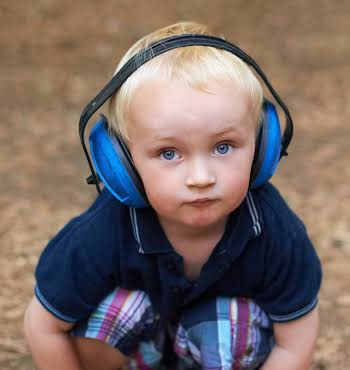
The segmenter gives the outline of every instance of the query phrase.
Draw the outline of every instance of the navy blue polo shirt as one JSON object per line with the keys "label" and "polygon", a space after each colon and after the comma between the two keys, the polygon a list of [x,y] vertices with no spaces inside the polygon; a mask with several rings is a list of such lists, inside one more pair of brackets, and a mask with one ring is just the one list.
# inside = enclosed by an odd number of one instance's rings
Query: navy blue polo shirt
{"label": "navy blue polo shirt", "polygon": [[270,183],[260,189],[250,192],[240,206],[230,215],[223,237],[213,251],[196,281],[188,281],[184,275],[183,259],[171,246],[152,208],[134,209],[121,204],[105,189],[88,210],[70,221],[49,243],[41,255],[36,270],[36,296],[46,309],[59,318],[68,322],[74,322],[88,317],[103,298],[117,286],[132,290],[144,290],[149,296],[156,312],[166,319],[171,319],[191,303],[220,296],[253,298],[274,322],[290,321],[306,314],[316,306],[321,280],[321,268],[319,260],[303,224],[288,206],[278,192]]}

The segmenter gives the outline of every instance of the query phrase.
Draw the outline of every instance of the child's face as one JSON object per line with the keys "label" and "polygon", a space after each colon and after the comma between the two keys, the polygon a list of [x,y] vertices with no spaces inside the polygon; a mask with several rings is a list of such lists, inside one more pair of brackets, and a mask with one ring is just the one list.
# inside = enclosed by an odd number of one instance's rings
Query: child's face
{"label": "child's face", "polygon": [[226,221],[228,214],[238,207],[247,193],[255,146],[255,123],[245,98],[237,90],[233,82],[221,84],[214,82],[209,83],[205,92],[192,88],[177,80],[146,81],[136,92],[131,104],[129,117],[128,132],[130,139],[129,148],[136,167],[140,174],[150,203],[157,213],[161,221],[170,223],[179,227],[192,228],[204,228],[217,225]]}

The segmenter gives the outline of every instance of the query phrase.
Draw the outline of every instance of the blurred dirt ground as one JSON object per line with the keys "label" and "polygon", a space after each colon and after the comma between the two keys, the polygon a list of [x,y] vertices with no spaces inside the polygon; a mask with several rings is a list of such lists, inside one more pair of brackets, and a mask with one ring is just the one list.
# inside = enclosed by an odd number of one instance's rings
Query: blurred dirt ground
{"label": "blurred dirt ground", "polygon": [[68,219],[84,209],[95,196],[94,189],[83,184],[88,171],[78,141],[77,124],[82,108],[108,80],[120,56],[139,37],[157,28],[179,20],[194,20],[205,22],[250,53],[260,64],[289,106],[294,118],[296,133],[288,158],[283,161],[274,180],[291,205],[304,219],[323,262],[324,280],[320,296],[321,328],[313,369],[344,370],[349,368],[350,356],[350,195],[349,144],[350,92],[349,87],[350,65],[350,2],[333,0],[259,1],[255,0],[179,1],[175,2],[155,0],[142,1],[110,0],[92,1],[42,0],[0,1],[1,84],[0,171],[0,241],[1,249],[0,272],[0,369],[34,369],[22,335],[23,312],[31,296],[34,282],[33,271],[39,254],[46,243]]}

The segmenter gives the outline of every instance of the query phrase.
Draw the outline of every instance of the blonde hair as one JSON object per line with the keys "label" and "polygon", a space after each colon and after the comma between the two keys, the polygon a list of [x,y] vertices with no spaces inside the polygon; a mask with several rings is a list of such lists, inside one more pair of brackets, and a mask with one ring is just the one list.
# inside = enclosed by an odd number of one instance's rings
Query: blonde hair
{"label": "blonde hair", "polygon": [[[109,129],[115,134],[128,141],[127,127],[128,113],[133,96],[136,90],[144,81],[156,78],[177,79],[187,84],[191,87],[204,90],[210,80],[220,81],[225,80],[234,81],[237,87],[248,99],[253,116],[258,124],[261,119],[261,110],[263,98],[263,91],[261,85],[248,65],[236,56],[229,52],[212,47],[202,46],[187,46],[170,50],[150,60],[136,70],[124,83],[116,93],[111,97],[109,105]],[[212,34],[206,26],[193,22],[180,22],[158,30],[140,39],[128,50],[121,60],[116,70],[116,74],[132,56],[145,49],[151,44],[167,37],[184,34]]]}

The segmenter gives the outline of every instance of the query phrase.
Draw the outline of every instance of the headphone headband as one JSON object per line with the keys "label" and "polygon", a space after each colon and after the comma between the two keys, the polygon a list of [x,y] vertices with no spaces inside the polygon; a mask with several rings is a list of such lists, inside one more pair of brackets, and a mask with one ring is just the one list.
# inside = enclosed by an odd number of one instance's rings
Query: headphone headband
{"label": "headphone headband", "polygon": [[[286,105],[274,89],[264,73],[257,63],[247,54],[237,46],[220,38],[212,36],[199,34],[183,34],[162,39],[152,44],[145,49],[140,51],[130,58],[108,83],[84,109],[81,115],[79,123],[79,133],[81,143],[92,173],[92,178],[98,179],[87,150],[84,137],[85,129],[92,115],[107,101],[138,68],[148,61],[165,52],[176,48],[190,46],[207,46],[225,50],[235,55],[254,69],[263,81],[278,104],[284,112],[286,119],[286,126],[281,141],[281,156],[287,155],[287,149],[292,138],[293,134],[293,121]],[[100,190],[98,181],[94,181],[99,192]]]}

